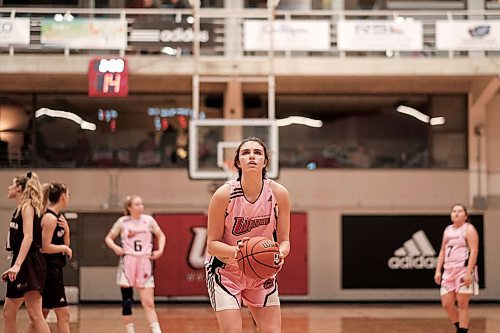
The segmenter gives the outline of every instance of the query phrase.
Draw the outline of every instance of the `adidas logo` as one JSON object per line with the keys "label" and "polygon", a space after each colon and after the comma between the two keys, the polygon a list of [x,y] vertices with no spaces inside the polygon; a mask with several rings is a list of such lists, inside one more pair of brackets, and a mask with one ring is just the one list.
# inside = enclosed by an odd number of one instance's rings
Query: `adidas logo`
{"label": "adidas logo", "polygon": [[401,269],[405,270],[412,269],[435,269],[437,261],[436,252],[425,233],[422,229],[412,235],[412,238],[405,242],[404,242],[403,246],[394,251],[394,256],[388,260],[388,267],[393,270]]}

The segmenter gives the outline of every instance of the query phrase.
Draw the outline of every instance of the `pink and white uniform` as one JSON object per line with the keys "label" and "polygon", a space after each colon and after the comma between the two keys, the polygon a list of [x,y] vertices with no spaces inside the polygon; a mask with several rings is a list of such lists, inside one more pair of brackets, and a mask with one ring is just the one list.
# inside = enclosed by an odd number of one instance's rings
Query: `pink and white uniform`
{"label": "pink and white uniform", "polygon": [[[240,270],[234,257],[224,259],[211,256],[206,257],[207,286],[212,306],[216,311],[241,308],[242,300],[248,305],[255,307],[262,307],[279,304],[278,290],[275,277],[265,280],[257,280],[246,277]],[[244,195],[240,182],[235,180],[227,182],[231,188],[228,206],[226,212],[225,223],[222,242],[235,247],[238,241],[245,237],[262,236],[276,241],[277,218],[278,214],[276,199],[270,187],[271,180],[264,179],[261,193],[255,202],[249,202]]]}
{"label": "pink and white uniform", "polygon": [[121,286],[144,288],[154,288],[154,281],[151,256],[153,249],[153,230],[160,227],[152,216],[142,214],[139,219],[132,219],[130,215],[121,217],[116,221],[111,230],[115,234],[120,234],[122,246],[125,254],[120,260],[117,277],[117,284]]}
{"label": "pink and white uniform", "polygon": [[468,223],[467,223],[456,229],[454,225],[450,225],[445,229],[443,237],[444,257],[444,271],[441,284],[441,295],[451,292],[470,294],[478,294],[478,282],[477,265],[474,270],[472,283],[468,286],[464,285],[463,278],[466,272],[470,255],[466,237],[466,231],[468,227],[473,227]]}

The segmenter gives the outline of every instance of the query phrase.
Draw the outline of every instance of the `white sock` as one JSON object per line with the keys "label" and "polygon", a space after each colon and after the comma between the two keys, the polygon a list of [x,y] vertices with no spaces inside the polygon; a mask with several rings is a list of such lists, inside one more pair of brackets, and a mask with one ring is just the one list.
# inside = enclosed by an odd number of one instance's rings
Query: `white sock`
{"label": "white sock", "polygon": [[125,325],[126,331],[128,333],[135,333],[134,323],[129,323]]}
{"label": "white sock", "polygon": [[162,333],[159,323],[160,322],[155,322],[151,324],[150,325],[151,333]]}

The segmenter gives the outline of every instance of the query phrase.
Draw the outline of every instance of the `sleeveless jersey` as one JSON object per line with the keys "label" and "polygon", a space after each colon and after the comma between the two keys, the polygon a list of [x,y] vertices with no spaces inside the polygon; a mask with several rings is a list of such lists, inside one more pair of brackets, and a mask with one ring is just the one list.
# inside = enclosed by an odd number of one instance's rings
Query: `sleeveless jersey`
{"label": "sleeveless jersey", "polygon": [[[7,247],[8,250],[13,252],[15,258],[17,257],[24,237],[22,213],[20,211],[16,218],[17,208],[13,215],[10,223],[8,240]],[[37,216],[35,211],[34,213],[33,224],[33,239],[30,247],[29,252],[38,251],[40,250],[42,243],[41,216]]]}
{"label": "sleeveless jersey", "polygon": [[[44,253],[44,257],[47,263],[63,266],[66,264],[66,256],[62,253],[56,253],[50,254]],[[64,228],[57,223],[52,237],[51,244],[58,245],[64,245],[64,240],[65,232]],[[61,213],[58,214],[48,208],[44,214],[51,214],[55,216],[57,221],[61,215]]]}
{"label": "sleeveless jersey", "polygon": [[[245,237],[254,237],[261,236],[276,241],[277,218],[278,214],[276,199],[270,187],[271,180],[264,178],[261,193],[254,203],[250,202],[246,199],[240,181],[235,180],[227,182],[231,187],[228,206],[226,212],[224,231],[222,238],[222,242],[232,246],[237,246],[237,241]],[[230,258],[225,264],[236,264],[236,259]],[[206,260],[210,262],[210,255]]]}
{"label": "sleeveless jersey", "polygon": [[152,232],[154,227],[158,225],[152,216],[142,214],[139,219],[135,220],[128,216],[120,217],[115,223],[112,228],[113,233],[119,233],[121,237],[122,248],[123,248],[125,254],[135,256],[148,257],[151,255],[153,248],[153,236]]}
{"label": "sleeveless jersey", "polygon": [[450,225],[445,229],[443,237],[443,247],[445,248],[444,267],[445,269],[461,267],[466,267],[468,264],[469,254],[470,256],[468,245],[466,239],[466,231],[469,224],[467,223],[456,229],[453,225]]}

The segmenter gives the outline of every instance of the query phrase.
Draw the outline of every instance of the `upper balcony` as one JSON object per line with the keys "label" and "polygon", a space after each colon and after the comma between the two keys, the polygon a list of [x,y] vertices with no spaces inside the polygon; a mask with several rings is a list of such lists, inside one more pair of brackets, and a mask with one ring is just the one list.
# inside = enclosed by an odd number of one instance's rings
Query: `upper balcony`
{"label": "upper balcony", "polygon": [[312,76],[424,76],[429,75],[460,76],[497,74],[500,67],[500,10],[367,10],[343,11],[321,10],[296,11],[254,9],[135,9],[0,8],[0,73],[86,74],[89,59],[99,55],[127,56],[132,73],[140,75],[228,75],[253,76],[273,74],[287,76],[307,75]]}

